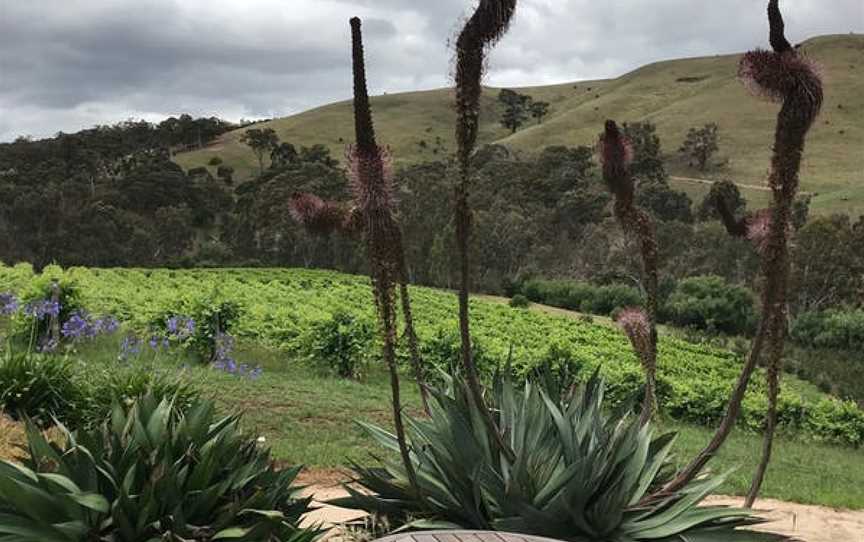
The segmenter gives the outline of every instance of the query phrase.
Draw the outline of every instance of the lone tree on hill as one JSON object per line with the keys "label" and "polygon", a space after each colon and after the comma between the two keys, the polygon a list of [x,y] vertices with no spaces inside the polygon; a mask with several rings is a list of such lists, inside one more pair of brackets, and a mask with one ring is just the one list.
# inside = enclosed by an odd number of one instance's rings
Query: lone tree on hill
{"label": "lone tree on hill", "polygon": [[530,96],[521,94],[509,89],[502,89],[498,96],[499,101],[505,105],[505,109],[501,117],[501,125],[511,130],[511,133],[515,133],[527,120],[532,104],[532,100]]}
{"label": "lone tree on hill", "polygon": [[298,153],[293,144],[286,142],[274,144],[270,151],[271,168],[283,168],[298,161]]}
{"label": "lone tree on hill", "polygon": [[537,124],[541,124],[543,119],[548,113],[550,104],[548,102],[540,101],[536,101],[531,103],[530,108],[530,112],[532,117],[536,119]]}
{"label": "lone tree on hill", "polygon": [[[713,183],[708,194],[706,195],[701,203],[697,212],[697,218],[702,221],[732,216],[736,220],[746,212],[747,202],[741,194],[739,188],[731,181],[727,180],[724,180]],[[722,216],[718,210],[721,208],[728,209]]]}
{"label": "lone tree on hill", "polygon": [[718,136],[719,128],[716,123],[709,123],[700,128],[691,128],[688,133],[679,151],[687,156],[690,160],[691,165],[695,159],[699,171],[705,171],[707,167],[708,161],[711,157],[718,149]]}
{"label": "lone tree on hill", "polygon": [[240,141],[250,147],[258,160],[259,166],[259,175],[263,175],[264,169],[263,161],[265,154],[277,146],[279,142],[278,136],[272,128],[261,129],[253,128],[248,130],[241,136]]}

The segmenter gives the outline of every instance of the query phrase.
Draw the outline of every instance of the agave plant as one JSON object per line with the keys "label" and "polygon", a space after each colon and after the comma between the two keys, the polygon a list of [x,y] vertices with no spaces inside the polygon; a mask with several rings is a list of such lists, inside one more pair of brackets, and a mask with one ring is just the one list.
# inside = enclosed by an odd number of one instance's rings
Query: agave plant
{"label": "agave plant", "polygon": [[[521,389],[499,378],[492,396],[497,422],[516,459],[510,462],[496,440],[486,430],[481,415],[464,386],[452,385],[450,390],[435,392],[431,418],[409,421],[412,456],[421,495],[413,493],[400,462],[385,460],[382,468],[355,467],[357,488],[346,486],[350,496],[332,502],[336,505],[366,510],[395,527],[411,529],[473,528],[516,532],[583,542],[630,542],[638,540],[708,542],[781,540],[777,536],[738,529],[761,522],[746,509],[699,505],[704,498],[722,484],[726,476],[700,477],[679,492],[643,499],[671,476],[670,453],[675,441],[674,433],[658,434],[650,422],[644,425],[628,410],[611,414],[603,408],[604,385],[596,374],[585,385],[562,397],[555,389],[529,382]],[[389,452],[399,450],[395,437],[377,426],[363,425]]]}
{"label": "agave plant", "polygon": [[116,404],[110,419],[100,428],[75,434],[64,429],[61,444],[50,442],[32,425],[28,430],[29,458],[21,465],[0,461],[0,542],[79,542],[95,540],[118,542],[193,541],[227,540],[312,542],[320,531],[298,527],[301,516],[308,510],[309,498],[300,498],[294,480],[300,468],[276,470],[271,463],[268,451],[257,448],[256,443],[239,429],[237,415],[216,419],[213,402],[199,401],[183,412],[170,402],[147,394],[127,408]]}

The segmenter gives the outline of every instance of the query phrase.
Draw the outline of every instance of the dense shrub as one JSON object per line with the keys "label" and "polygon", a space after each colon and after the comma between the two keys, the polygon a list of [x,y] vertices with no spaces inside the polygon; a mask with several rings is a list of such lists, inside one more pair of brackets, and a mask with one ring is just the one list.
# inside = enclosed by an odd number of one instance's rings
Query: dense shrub
{"label": "dense shrub", "polygon": [[511,299],[509,303],[510,306],[516,308],[526,308],[530,306],[531,302],[527,297],[522,294],[515,294]]}
{"label": "dense shrub", "polygon": [[786,370],[802,379],[813,383],[822,391],[841,398],[854,400],[864,408],[864,355],[860,350],[856,351],[806,347],[788,345],[784,354],[784,362]]}
{"label": "dense shrub", "polygon": [[185,411],[200,398],[200,390],[179,374],[144,366],[134,367],[115,367],[89,371],[79,378],[81,392],[80,417],[83,425],[97,425],[108,417],[114,404],[130,405],[137,399],[147,394],[159,400],[170,400],[178,411]]}
{"label": "dense shrub", "polygon": [[203,296],[181,300],[152,319],[150,323],[150,332],[161,338],[166,338],[180,342],[185,350],[205,364],[216,360],[222,336],[231,332],[242,312],[239,304],[225,298],[217,289]]}
{"label": "dense shrub", "polygon": [[[421,355],[425,363],[432,369],[430,379],[434,380],[439,379],[443,374],[452,375],[460,375],[462,370],[461,357],[461,342],[457,331],[439,329],[432,336],[422,341],[420,345]],[[484,375],[488,376],[503,368],[507,360],[503,357],[497,357],[485,348],[482,341],[474,339],[472,343],[473,358],[478,367]]]}
{"label": "dense shrub", "polygon": [[0,541],[69,542],[79,540],[110,540],[118,542],[138,542],[146,540],[212,540],[312,542],[319,531],[298,527],[303,514],[307,512],[310,498],[299,497],[299,487],[293,484],[299,468],[279,470],[270,459],[269,451],[258,448],[254,439],[240,431],[238,416],[217,419],[213,402],[197,402],[185,411],[170,401],[148,395],[127,406],[115,404],[110,419],[100,427],[74,434],[66,432],[60,443],[47,441],[38,431],[28,431],[29,456],[22,465],[0,462]]}
{"label": "dense shrub", "polygon": [[601,315],[611,315],[617,310],[625,307],[639,305],[643,302],[640,293],[633,287],[618,284],[612,285],[598,286],[583,282],[559,280],[529,279],[522,284],[522,294],[531,301],[572,310]]}
{"label": "dense shrub", "polygon": [[793,321],[790,332],[792,337],[797,343],[807,346],[834,348],[861,351],[864,347],[864,310],[830,310],[821,312],[804,312]]}
{"label": "dense shrub", "polygon": [[55,419],[72,428],[100,424],[109,413],[113,403],[127,404],[146,393],[161,398],[172,399],[179,408],[192,404],[200,395],[196,387],[176,374],[159,371],[147,366],[112,367],[94,366],[65,357],[23,352],[15,353],[7,351],[0,360],[0,410],[17,419],[27,418],[42,426],[52,425]]}
{"label": "dense shrub", "polygon": [[374,323],[343,311],[338,311],[328,318],[312,324],[304,341],[306,355],[314,364],[333,371],[342,378],[359,378],[374,346]]}
{"label": "dense shrub", "polygon": [[[28,285],[21,290],[19,303],[21,310],[12,319],[9,337],[17,344],[27,349],[54,350],[58,345],[50,342],[50,325],[53,317],[62,323],[83,310],[77,282],[59,267],[51,265],[46,267],[40,275],[36,275]],[[55,285],[57,289],[56,306],[48,307],[54,303]]]}
{"label": "dense shrub", "polygon": [[54,416],[64,423],[76,425],[83,417],[82,407],[86,399],[86,393],[75,379],[72,363],[68,359],[27,352],[13,353],[7,350],[0,358],[0,410],[16,418],[28,417],[41,425],[50,425]]}
{"label": "dense shrub", "polygon": [[698,329],[710,332],[720,332],[728,334],[739,334],[751,331],[756,321],[753,294],[746,288],[726,283],[721,277],[715,276],[690,277],[679,282],[676,288],[666,301],[662,311],[662,319],[678,326]]}

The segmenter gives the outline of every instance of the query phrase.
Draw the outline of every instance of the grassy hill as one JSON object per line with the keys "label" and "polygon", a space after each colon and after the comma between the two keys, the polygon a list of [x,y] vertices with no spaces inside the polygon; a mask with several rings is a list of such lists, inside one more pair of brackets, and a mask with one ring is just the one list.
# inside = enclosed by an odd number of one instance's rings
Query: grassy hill
{"label": "grassy hill", "polygon": [[[549,115],[541,125],[528,125],[512,135],[498,123],[497,89],[487,88],[481,107],[480,142],[499,143],[520,151],[534,152],[548,145],[592,145],[606,118],[622,121],[648,120],[656,124],[666,152],[670,171],[678,178],[672,181],[697,199],[708,190],[708,184],[686,178],[728,178],[744,186],[743,191],[750,201],[765,202],[768,193],[764,190],[777,106],[751,97],[736,79],[738,54],[657,62],[614,79],[517,89],[551,105]],[[824,213],[838,211],[860,213],[864,208],[864,78],[864,34],[820,36],[806,41],[801,48],[820,64],[825,81],[826,99],[823,112],[810,136],[801,174],[802,189],[815,194],[813,210]],[[451,88],[377,96],[372,101],[380,140],[392,147],[398,164],[442,158],[453,152],[454,114]],[[274,128],[282,140],[307,145],[322,143],[330,147],[335,156],[341,158],[345,144],[353,140],[350,101],[343,101],[255,126]],[[720,124],[720,152],[714,161],[720,163],[705,173],[697,172],[674,154],[689,128],[709,122]],[[248,177],[257,166],[253,155],[239,140],[242,130],[226,133],[220,141],[206,149],[177,156],[177,162],[186,168],[204,165],[216,154],[236,169],[240,178]]]}

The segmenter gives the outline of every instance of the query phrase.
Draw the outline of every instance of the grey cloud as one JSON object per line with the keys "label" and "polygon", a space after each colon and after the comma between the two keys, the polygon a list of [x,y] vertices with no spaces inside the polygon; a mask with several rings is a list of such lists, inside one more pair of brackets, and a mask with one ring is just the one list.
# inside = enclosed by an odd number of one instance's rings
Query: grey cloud
{"label": "grey cloud", "polygon": [[[0,0],[0,142],[22,134],[42,136],[136,116],[153,119],[185,111],[230,118],[283,115],[346,97],[350,91],[348,17],[356,15],[363,17],[371,87],[374,92],[410,90],[448,85],[452,52],[446,45],[471,7],[467,0],[209,0],[27,0]],[[526,85],[615,76],[645,63],[669,58],[740,51],[766,42],[763,1],[622,0],[602,3],[589,0],[522,0],[510,33],[493,52],[488,80],[493,85]],[[789,0],[784,7],[791,39],[799,41],[818,34],[864,30],[864,7],[859,0],[832,0],[829,4],[816,0]]]}

